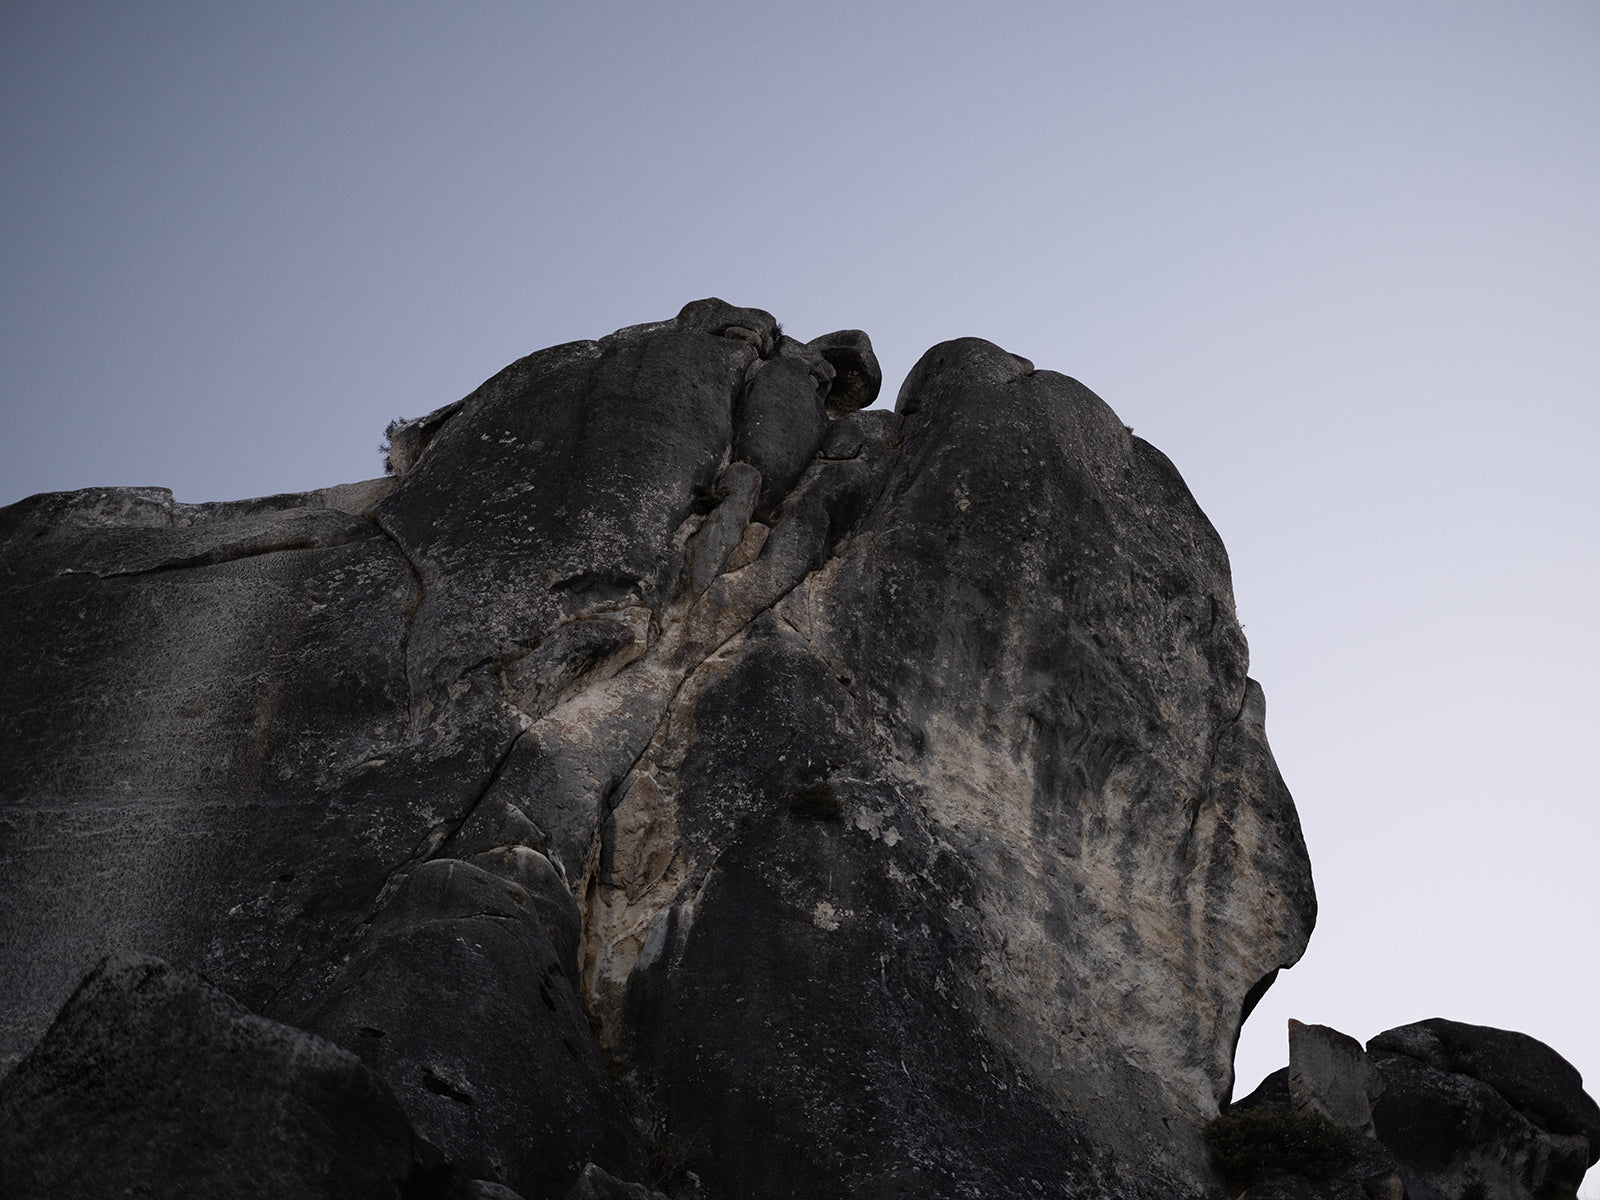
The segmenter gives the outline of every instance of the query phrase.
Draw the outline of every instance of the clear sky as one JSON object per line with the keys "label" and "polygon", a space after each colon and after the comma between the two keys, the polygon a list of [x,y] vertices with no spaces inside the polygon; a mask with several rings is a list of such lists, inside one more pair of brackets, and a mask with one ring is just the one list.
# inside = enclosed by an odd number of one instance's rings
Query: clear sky
{"label": "clear sky", "polygon": [[1226,541],[1276,755],[1299,806],[1317,877],[1322,916],[1304,964],[1282,976],[1244,1033],[1239,1090],[1286,1060],[1285,1018],[1327,1023],[1359,1037],[1434,1014],[1522,1030],[1552,1043],[1600,1090],[1597,702],[1600,484],[1600,7],[1594,0],[983,4],[92,4],[7,0],[0,16],[0,504],[39,491],[111,484],[165,484],[187,501],[306,489],[376,475],[383,424],[449,402],[528,350],[671,314],[708,294],[771,310],[801,337],[861,326],[878,345],[889,398],[921,351],[944,338],[975,334],[1084,381],[1175,462]]}

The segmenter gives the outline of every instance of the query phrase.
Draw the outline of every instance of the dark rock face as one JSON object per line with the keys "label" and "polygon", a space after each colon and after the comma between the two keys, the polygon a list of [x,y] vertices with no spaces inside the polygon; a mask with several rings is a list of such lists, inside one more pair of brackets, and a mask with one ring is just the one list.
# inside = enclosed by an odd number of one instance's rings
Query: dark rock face
{"label": "dark rock face", "polygon": [[882,379],[864,333],[786,338],[768,313],[701,300],[672,320],[530,354],[457,403],[391,429],[392,480],[236,504],[184,506],[156,488],[34,497],[0,512],[0,662],[10,682],[0,769],[0,940],[23,949],[0,967],[0,1054],[16,1058],[100,954],[135,947],[199,970],[257,1013],[325,1035],[385,1080],[418,1132],[485,1195],[623,1194],[648,1184],[708,1197],[888,1195],[1197,1196],[1213,1186],[1196,1131],[1231,1094],[1231,1051],[1248,1006],[1304,950],[1316,909],[1297,817],[1268,749],[1220,541],[1171,465],[1081,385],[975,339],[935,346],[905,381],[894,413],[866,409]]}
{"label": "dark rock face", "polygon": [[1374,1131],[1369,1097],[1379,1090],[1374,1071],[1360,1042],[1328,1027],[1291,1021],[1289,1025],[1290,1061],[1287,1080],[1290,1104],[1297,1110],[1310,1110],[1320,1113],[1341,1127],[1360,1137],[1370,1137]]}
{"label": "dark rock face", "polygon": [[370,1198],[444,1194],[431,1188],[405,1115],[383,1083],[348,1053],[301,1031],[256,1017],[205,983],[147,957],[108,958],[76,991],[41,1043],[0,1084],[0,1193],[14,1200],[56,1200],[68,1196],[150,1195],[191,1197]]}
{"label": "dark rock face", "polygon": [[1600,1105],[1584,1091],[1580,1073],[1550,1047],[1525,1034],[1436,1018],[1382,1032],[1367,1044],[1370,1051],[1408,1056],[1440,1071],[1465,1075],[1486,1083],[1541,1128],[1557,1135],[1583,1135],[1590,1145],[1588,1165],[1600,1160]]}
{"label": "dark rock face", "polygon": [[1600,1158],[1600,1112],[1575,1069],[1549,1047],[1527,1035],[1435,1018],[1381,1033],[1363,1050],[1357,1041],[1328,1028],[1290,1023],[1290,1067],[1270,1077],[1235,1110],[1311,1111],[1332,1119],[1351,1135],[1351,1149],[1330,1180],[1279,1174],[1243,1192],[1253,1200],[1307,1200],[1332,1194],[1328,1189],[1357,1187],[1377,1200],[1573,1200],[1587,1168]]}
{"label": "dark rock face", "polygon": [[1588,1167],[1600,1159],[1600,1109],[1583,1089],[1580,1074],[1549,1047],[1524,1034],[1436,1019],[1380,1033],[1367,1045],[1382,1086],[1373,1110],[1379,1136],[1395,1151],[1410,1189],[1425,1200],[1470,1193],[1491,1200],[1527,1197],[1574,1197]]}
{"label": "dark rock face", "polygon": [[[1108,1103],[1059,1119],[1139,1161],[1180,1164],[1195,1151],[1167,1126],[1175,1112],[1190,1130],[1227,1095],[1233,1041],[1249,990],[1302,947],[1314,909],[1296,817],[1264,745],[1260,693],[1247,683],[1221,546],[1170,466],[1079,384],[1029,367],[990,344],[970,340],[930,350],[901,392],[897,450],[847,544],[687,682],[692,728],[667,727],[624,784],[604,835],[591,982],[597,1012],[621,1008],[616,1045],[662,1086],[672,1127],[729,1128],[731,1107],[769,1106],[774,1137],[816,1091],[813,1064],[835,1053],[857,1064],[868,1097],[873,1062],[897,1103],[946,1071],[899,1069],[904,1028],[928,1029],[927,1048],[961,1079],[960,1094],[1020,1132],[1029,1103],[1062,1110],[1061,1097],[1097,1095]],[[689,1103],[677,1082],[686,1059],[714,1060],[718,1047],[659,1043],[655,1030],[767,1028],[794,1030],[793,1081],[749,1046],[728,1051],[767,1083],[697,1087]],[[933,1159],[914,1186],[932,1193],[979,1167]],[[794,800],[827,790],[836,820],[805,820]],[[911,1158],[885,1132],[860,1139],[863,1157]],[[883,1119],[883,1129],[954,1124],[945,1109],[937,1120]],[[877,1167],[842,1161],[827,1168],[846,1180]],[[1037,1138],[995,1148],[1003,1162],[1023,1153]],[[803,1012],[850,1014],[842,1021],[802,1020]],[[990,1031],[970,1046],[955,1031]],[[1040,1178],[1060,1173],[1042,1154]],[[711,984],[720,961],[734,976]]]}
{"label": "dark rock face", "polygon": [[[576,908],[547,859],[524,845],[484,853],[471,862],[437,858],[414,870],[378,914],[354,956],[321,1002],[301,1019],[304,1026],[350,1048],[394,1088],[419,1132],[471,1177],[507,1183],[526,1195],[557,1195],[592,1160],[610,1163],[638,1178],[649,1178],[645,1150],[612,1084],[573,988]],[[539,912],[543,906],[571,911],[558,913],[552,923]]]}
{"label": "dark rock face", "polygon": [[36,1039],[83,973],[108,951],[139,948],[195,968],[259,1012],[300,965],[331,959],[334,944],[368,915],[385,880],[422,840],[412,821],[394,819],[401,799],[444,808],[470,802],[509,727],[440,756],[412,748],[404,649],[417,587],[403,556],[362,513],[388,485],[383,482],[307,495],[219,505],[179,505],[160,489],[103,490],[34,498],[0,511],[0,610],[11,635],[0,643],[0,669],[8,682],[0,772],[1,943],[11,949],[0,972],[0,1051],[10,1063]]}

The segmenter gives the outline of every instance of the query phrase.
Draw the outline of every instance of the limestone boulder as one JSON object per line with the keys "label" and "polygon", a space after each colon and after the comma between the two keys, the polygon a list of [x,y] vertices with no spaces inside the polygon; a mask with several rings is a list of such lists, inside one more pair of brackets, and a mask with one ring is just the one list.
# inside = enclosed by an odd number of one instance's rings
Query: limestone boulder
{"label": "limestone boulder", "polygon": [[[1086,1156],[1071,1141],[1034,1134],[1053,1120],[1082,1140],[1179,1176],[1196,1172],[1199,1125],[1230,1093],[1232,1040],[1255,995],[1305,947],[1315,909],[1298,820],[1266,746],[1261,691],[1249,681],[1221,544],[1170,465],[1082,386],[976,340],[934,348],[902,389],[891,452],[845,542],[690,676],[667,719],[619,789],[602,836],[585,980],[600,1029],[673,1130],[731,1131],[714,1145],[688,1145],[728,1195],[780,1186],[772,1172],[800,1151],[761,1161],[730,1132],[755,1121],[762,1138],[827,1145],[807,1186],[826,1190],[904,1176],[927,1193],[1020,1159],[1058,1180]],[[968,1137],[941,1144],[925,1132],[976,1119],[1003,1130],[981,1154]],[[832,1079],[856,1098],[839,1108]]]}
{"label": "limestone boulder", "polygon": [[1329,1027],[1289,1021],[1290,1063],[1287,1080],[1291,1107],[1296,1111],[1315,1111],[1358,1137],[1371,1137],[1374,1132],[1371,1110],[1374,1096],[1381,1092],[1375,1070],[1360,1042]]}

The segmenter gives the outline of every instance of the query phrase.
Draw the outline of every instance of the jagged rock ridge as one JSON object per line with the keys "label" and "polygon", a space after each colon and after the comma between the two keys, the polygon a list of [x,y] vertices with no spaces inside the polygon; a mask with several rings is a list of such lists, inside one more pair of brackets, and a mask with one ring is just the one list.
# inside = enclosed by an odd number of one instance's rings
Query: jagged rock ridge
{"label": "jagged rock ridge", "polygon": [[[1303,952],[1316,908],[1297,817],[1265,743],[1262,692],[1249,678],[1222,544],[1170,464],[1080,384],[974,338],[935,346],[905,381],[893,412],[869,410],[880,376],[866,335],[850,330],[799,343],[765,313],[710,300],[662,322],[530,354],[457,403],[391,429],[391,479],[255,501],[185,506],[153,487],[45,495],[0,510],[0,597],[9,630],[0,933],[15,953],[0,974],[0,1054],[16,1062],[102,954],[136,950],[197,972],[263,1019],[354,1056],[415,1125],[430,1187],[512,1188],[529,1200],[638,1181],[690,1196],[1183,1196],[1215,1188],[1197,1131],[1229,1098],[1238,1025],[1275,973]],[[0,1083],[0,1105],[43,1066]]]}

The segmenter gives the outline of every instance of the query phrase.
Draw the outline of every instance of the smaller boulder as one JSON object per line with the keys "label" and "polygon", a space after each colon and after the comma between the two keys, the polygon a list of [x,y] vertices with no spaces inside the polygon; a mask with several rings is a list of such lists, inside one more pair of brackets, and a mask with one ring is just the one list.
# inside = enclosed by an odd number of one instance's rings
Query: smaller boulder
{"label": "smaller boulder", "polygon": [[765,358],[772,354],[781,333],[776,318],[764,310],[738,307],[713,297],[690,302],[681,309],[673,324],[680,330],[691,330],[744,340],[754,347],[760,357]]}
{"label": "smaller boulder", "polygon": [[1441,1070],[1407,1055],[1375,1050],[1370,1055],[1384,1086],[1373,1111],[1378,1138],[1395,1154],[1409,1196],[1429,1200],[1433,1197],[1475,1197],[1479,1200],[1573,1200],[1586,1168],[1588,1144],[1581,1136],[1544,1133],[1512,1107],[1492,1086],[1465,1074]]}
{"label": "smaller boulder", "polygon": [[1521,1114],[1548,1133],[1584,1136],[1589,1146],[1588,1166],[1600,1160],[1600,1106],[1584,1089],[1581,1073],[1553,1049],[1528,1034],[1436,1018],[1388,1030],[1369,1040],[1368,1049],[1406,1055],[1438,1070],[1460,1073],[1488,1084]]}
{"label": "smaller boulder", "polygon": [[392,421],[385,430],[386,442],[383,452],[387,471],[397,477],[403,476],[419,459],[446,422],[460,412],[465,401],[459,400],[435,410],[422,417]]}
{"label": "smaller boulder", "polygon": [[1290,1062],[1288,1084],[1292,1105],[1297,1112],[1309,1109],[1319,1112],[1344,1129],[1360,1137],[1372,1137],[1373,1125],[1369,1095],[1375,1091],[1378,1080],[1359,1041],[1327,1026],[1306,1024],[1290,1019],[1289,1026]]}
{"label": "smaller boulder", "polygon": [[826,400],[830,416],[839,416],[870,406],[878,396],[882,382],[882,372],[868,335],[860,330],[842,330],[816,337],[806,344],[807,349],[817,352],[833,368],[834,378]]}
{"label": "smaller boulder", "polygon": [[648,1178],[648,1155],[603,1060],[574,989],[579,913],[552,863],[532,847],[502,846],[482,849],[471,862],[440,857],[416,866],[379,909],[346,966],[304,1020],[306,1025],[351,1050],[395,1091],[420,1134],[438,1147],[463,1174],[501,1184],[535,1200],[563,1195],[587,1163],[599,1161],[623,1177]]}
{"label": "smaller boulder", "polygon": [[167,1197],[373,1200],[443,1194],[449,1168],[424,1166],[422,1147],[392,1093],[358,1058],[309,1033],[256,1016],[212,985],[150,956],[114,955],[101,961],[79,986],[40,1042],[0,1084],[0,1194],[12,1200],[134,1195]]}
{"label": "smaller boulder", "polygon": [[813,362],[803,355],[782,354],[761,364],[755,371],[737,408],[734,458],[752,465],[760,472],[760,489],[754,511],[756,519],[766,521],[794,487],[822,444],[828,421],[825,406],[825,392],[830,382],[815,371]]}

